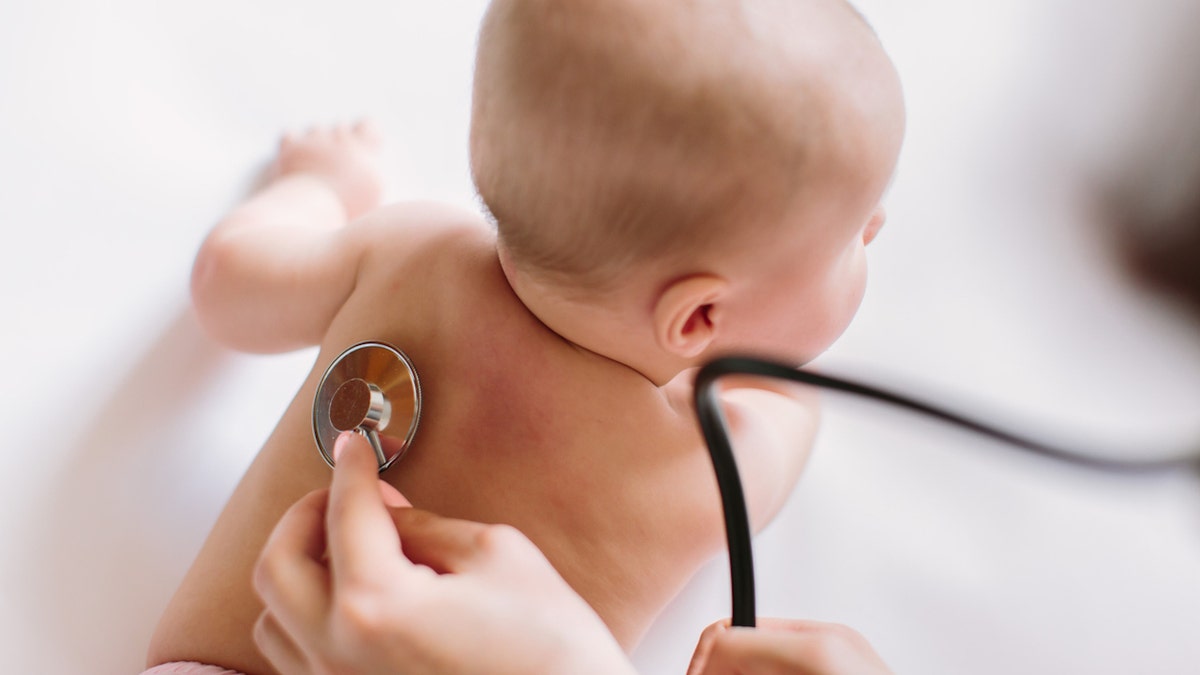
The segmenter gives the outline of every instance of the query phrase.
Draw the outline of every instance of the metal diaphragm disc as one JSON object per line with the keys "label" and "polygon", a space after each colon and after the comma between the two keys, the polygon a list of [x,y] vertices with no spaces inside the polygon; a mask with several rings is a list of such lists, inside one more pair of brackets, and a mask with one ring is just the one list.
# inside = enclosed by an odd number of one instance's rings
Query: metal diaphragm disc
{"label": "metal diaphragm disc", "polygon": [[412,444],[420,420],[421,404],[421,387],[415,368],[407,355],[390,345],[380,342],[364,342],[350,347],[337,357],[325,372],[317,388],[312,415],[314,436],[322,458],[331,468],[334,464],[333,447],[339,434],[347,430],[354,430],[365,436],[373,447],[381,472],[401,458]]}

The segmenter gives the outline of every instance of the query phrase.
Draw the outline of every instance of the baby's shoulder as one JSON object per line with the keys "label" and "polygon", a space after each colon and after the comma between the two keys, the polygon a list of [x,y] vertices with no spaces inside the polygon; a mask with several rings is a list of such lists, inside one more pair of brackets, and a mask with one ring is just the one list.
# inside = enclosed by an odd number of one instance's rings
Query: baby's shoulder
{"label": "baby's shoulder", "polygon": [[378,209],[349,225],[345,234],[359,251],[359,288],[363,290],[405,291],[417,286],[426,293],[435,292],[441,294],[455,288],[480,282],[469,270],[486,267],[495,256],[495,231],[480,214],[463,208],[436,202],[421,201],[396,203]]}
{"label": "baby's shoulder", "polygon": [[452,327],[463,323],[471,310],[467,305],[479,294],[497,295],[504,279],[488,272],[497,267],[494,232],[478,212],[435,202],[403,202],[382,207],[349,224],[342,235],[357,252],[354,287],[322,341],[331,347],[370,335],[380,339],[389,335],[405,344],[442,334],[455,334]]}
{"label": "baby's shoulder", "polygon": [[444,203],[429,201],[406,201],[384,206],[356,220],[347,227],[347,236],[356,240],[368,251],[382,252],[393,258],[398,253],[411,252],[419,256],[430,252],[432,248],[494,247],[494,231],[479,213]]}

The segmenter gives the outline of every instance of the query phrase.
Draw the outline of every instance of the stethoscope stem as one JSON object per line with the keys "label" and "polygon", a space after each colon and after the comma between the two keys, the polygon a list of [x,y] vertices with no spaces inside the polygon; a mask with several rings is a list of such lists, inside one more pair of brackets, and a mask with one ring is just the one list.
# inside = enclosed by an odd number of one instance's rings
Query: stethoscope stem
{"label": "stethoscope stem", "polygon": [[1122,474],[1147,474],[1200,466],[1198,456],[1132,461],[1101,458],[1059,448],[1023,437],[1000,428],[881,388],[794,368],[783,364],[752,357],[725,357],[708,362],[697,374],[694,390],[696,413],[714,468],[721,497],[729,552],[732,597],[731,622],[733,626],[752,627],[756,624],[754,574],[750,524],[743,491],[716,386],[718,379],[728,375],[750,375],[794,382],[861,396],[923,414],[1003,442],[1015,448],[1083,468]]}

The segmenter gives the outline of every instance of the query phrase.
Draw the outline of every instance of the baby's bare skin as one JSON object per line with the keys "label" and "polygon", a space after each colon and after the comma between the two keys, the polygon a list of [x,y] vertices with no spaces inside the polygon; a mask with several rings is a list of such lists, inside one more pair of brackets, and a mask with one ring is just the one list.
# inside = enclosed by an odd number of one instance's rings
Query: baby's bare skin
{"label": "baby's bare skin", "polygon": [[[659,610],[722,544],[719,504],[711,469],[690,406],[690,372],[659,388],[632,368],[571,344],[541,323],[514,294],[502,271],[492,230],[474,213],[428,203],[400,204],[376,210],[345,227],[345,220],[373,208],[380,192],[373,154],[378,145],[369,126],[292,136],[280,146],[275,179],[217,227],[197,262],[193,288],[200,317],[212,333],[236,347],[271,352],[319,342],[321,351],[309,377],[233,495],[159,625],[150,653],[150,664],[191,659],[254,673],[274,672],[252,643],[251,628],[262,607],[252,590],[251,572],[263,542],[284,510],[310,490],[327,487],[330,476],[311,439],[310,406],[319,376],[342,350],[365,339],[380,340],[399,346],[411,357],[421,375],[425,405],[415,446],[385,477],[418,507],[451,517],[515,525],[539,546],[567,581],[591,603],[625,648],[632,648]],[[772,517],[799,475],[817,423],[813,401],[745,386],[725,393],[739,448],[754,448],[739,456],[756,527]]]}
{"label": "baby's bare skin", "polygon": [[[300,134],[282,142],[273,181],[225,218],[206,239],[192,275],[197,316],[212,335],[239,350],[273,352],[320,344],[313,371],[229,503],[157,629],[149,661],[196,660],[257,673],[271,672],[250,637],[260,609],[250,577],[263,541],[286,508],[331,478],[311,439],[309,414],[316,381],[339,352],[362,340],[386,340],[408,353],[420,373],[426,400],[413,450],[385,476],[419,507],[456,518],[511,524],[526,533],[628,649],[723,538],[715,480],[691,410],[691,368],[731,351],[765,354],[797,365],[817,356],[841,334],[859,306],[866,281],[865,248],[884,222],[880,201],[894,169],[903,132],[903,103],[895,72],[870,29],[843,0],[740,0],[686,4],[663,0],[492,0],[480,33],[470,136],[472,175],[500,237],[477,214],[425,202],[378,208],[377,135],[369,125]],[[814,401],[794,388],[737,380],[722,392],[755,528],[773,517],[800,474],[817,425]]]}

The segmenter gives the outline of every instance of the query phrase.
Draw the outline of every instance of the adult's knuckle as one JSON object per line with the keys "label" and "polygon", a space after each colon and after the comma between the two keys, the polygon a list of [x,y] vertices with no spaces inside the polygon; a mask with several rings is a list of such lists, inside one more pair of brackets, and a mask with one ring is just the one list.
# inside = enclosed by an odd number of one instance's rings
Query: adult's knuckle
{"label": "adult's knuckle", "polygon": [[839,644],[852,647],[864,644],[865,640],[859,632],[848,625],[836,623],[831,623],[828,627],[830,639]]}
{"label": "adult's knuckle", "polygon": [[824,669],[833,670],[852,659],[853,655],[865,644],[865,640],[858,632],[846,625],[831,623],[821,627],[818,638],[811,646],[811,660],[815,666]]}
{"label": "adult's knuckle", "polygon": [[341,638],[357,644],[369,644],[378,639],[388,623],[386,607],[378,595],[363,589],[347,589],[342,592],[334,607],[334,620]]}
{"label": "adult's knuckle", "polygon": [[265,612],[259,615],[252,628],[252,639],[260,646],[265,642],[268,637],[267,616]]}
{"label": "adult's knuckle", "polygon": [[283,572],[279,558],[266,551],[256,562],[252,574],[252,585],[258,594],[262,594],[272,588]]}
{"label": "adult's knuckle", "polygon": [[701,639],[712,639],[716,636],[726,631],[729,624],[727,620],[720,620],[708,625],[703,631],[701,635]]}
{"label": "adult's knuckle", "polygon": [[737,651],[739,644],[736,639],[736,636],[728,631],[723,630],[714,634],[711,639],[711,645],[710,650],[715,658],[725,658],[726,655]]}
{"label": "adult's knuckle", "polygon": [[494,524],[485,526],[477,532],[475,544],[480,551],[486,554],[520,549],[526,538],[515,527],[505,524]]}

